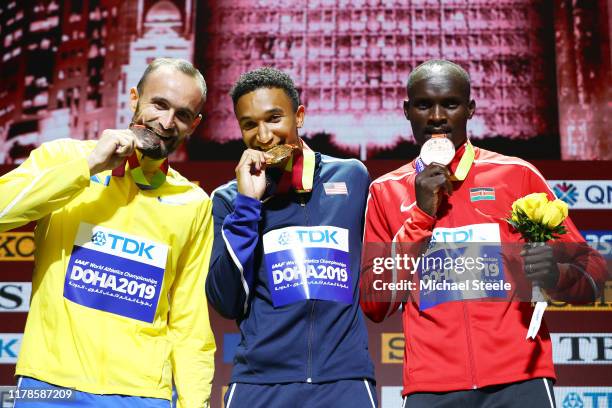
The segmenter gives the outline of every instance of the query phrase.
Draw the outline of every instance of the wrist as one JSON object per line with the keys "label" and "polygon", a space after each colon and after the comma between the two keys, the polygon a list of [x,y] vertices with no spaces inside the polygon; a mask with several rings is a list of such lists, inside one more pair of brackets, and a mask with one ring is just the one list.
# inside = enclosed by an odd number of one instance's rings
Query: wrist
{"label": "wrist", "polygon": [[100,167],[99,163],[96,163],[96,162],[90,155],[87,159],[87,163],[89,168],[90,176],[92,176],[98,173],[103,170]]}

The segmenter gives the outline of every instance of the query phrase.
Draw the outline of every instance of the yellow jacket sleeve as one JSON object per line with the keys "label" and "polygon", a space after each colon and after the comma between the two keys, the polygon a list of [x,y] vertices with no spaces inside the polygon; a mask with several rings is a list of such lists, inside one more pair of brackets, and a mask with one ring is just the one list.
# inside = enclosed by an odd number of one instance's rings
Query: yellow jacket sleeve
{"label": "yellow jacket sleeve", "polygon": [[215,340],[210,327],[207,302],[205,294],[205,282],[208,271],[213,239],[212,204],[210,199],[206,199],[202,207],[192,240],[180,258],[176,277],[171,290],[169,325],[172,353],[173,378],[178,392],[178,408],[197,408],[208,407],[214,371]]}
{"label": "yellow jacket sleeve", "polygon": [[0,177],[0,231],[6,231],[39,219],[64,206],[77,193],[89,185],[90,174],[86,158],[88,153],[86,148],[81,147],[68,139],[63,139],[43,144],[32,152],[27,160],[17,168]]}

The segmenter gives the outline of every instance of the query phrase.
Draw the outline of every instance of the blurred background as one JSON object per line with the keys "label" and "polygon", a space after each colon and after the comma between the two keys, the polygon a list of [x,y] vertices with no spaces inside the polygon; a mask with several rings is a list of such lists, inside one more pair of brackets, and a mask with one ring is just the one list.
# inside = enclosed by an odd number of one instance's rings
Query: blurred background
{"label": "blurred background", "polygon": [[[589,243],[612,260],[612,141],[609,132],[612,109],[611,33],[612,7],[610,0],[252,0],[204,1],[200,0],[1,0],[0,5],[0,175],[19,164],[41,143],[58,138],[95,139],[106,128],[126,128],[132,115],[127,102],[130,87],[135,86],[147,64],[156,57],[180,57],[191,61],[204,73],[209,89],[203,121],[187,145],[172,156],[173,166],[209,192],[230,178],[243,147],[228,92],[241,73],[262,66],[273,66],[288,72],[295,80],[307,113],[302,134],[313,149],[340,157],[363,159],[374,178],[416,157],[418,152],[402,110],[407,74],[420,63],[431,58],[446,58],[461,64],[472,76],[472,95],[477,104],[476,116],[469,122],[469,132],[474,145],[530,160],[544,173],[556,195],[570,204],[570,215]],[[612,280],[596,303],[577,307],[555,302],[544,315],[552,337],[558,381],[555,390],[558,407],[612,407]],[[34,247],[32,225],[0,235],[0,363],[0,385],[11,385],[30,298]],[[376,367],[380,407],[399,407],[404,341],[398,314],[381,324],[368,323],[371,351]],[[235,347],[241,339],[234,322],[222,319],[210,310],[218,346],[212,407],[222,407],[222,393],[229,379]],[[7,404],[0,392],[0,408]]]}
{"label": "blurred background", "polygon": [[189,0],[38,0],[4,0],[0,6],[0,163],[17,163],[43,141],[64,137],[95,139],[103,128],[125,128],[131,119],[127,96],[148,63],[157,56],[180,57],[191,61],[204,72],[210,90],[203,122],[187,147],[176,154],[173,161],[234,159],[242,148],[228,92],[241,73],[260,66],[273,66],[290,73],[298,86],[308,114],[303,134],[320,150],[338,155],[368,159],[413,157],[417,153],[401,109],[408,73],[421,62],[433,58],[446,58],[461,64],[470,74],[478,112],[468,126],[474,143],[505,153],[535,159],[612,160],[609,135],[612,87],[609,0],[552,0],[304,0],[298,3],[287,0],[235,0],[213,1]]}

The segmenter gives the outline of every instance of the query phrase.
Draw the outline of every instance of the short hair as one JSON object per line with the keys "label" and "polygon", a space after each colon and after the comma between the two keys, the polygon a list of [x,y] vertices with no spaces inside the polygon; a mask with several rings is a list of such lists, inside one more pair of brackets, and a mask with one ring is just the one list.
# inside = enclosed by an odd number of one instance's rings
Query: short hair
{"label": "short hair", "polygon": [[291,100],[294,111],[297,111],[300,104],[299,95],[295,85],[293,81],[289,75],[277,69],[270,67],[262,67],[242,74],[230,91],[230,95],[232,99],[234,110],[240,97],[246,94],[262,88],[278,88],[283,90]]}
{"label": "short hair", "polygon": [[450,61],[441,59],[431,59],[419,65],[409,74],[407,84],[407,92],[409,93],[414,83],[422,79],[426,78],[443,70],[454,72],[456,74],[463,80],[466,86],[468,100],[469,100],[471,91],[471,81],[469,75],[466,70],[459,65]]}
{"label": "short hair", "polygon": [[193,66],[190,62],[183,59],[171,58],[156,58],[148,65],[138,83],[136,87],[140,96],[142,94],[145,83],[147,77],[159,68],[169,66],[193,78],[198,82],[202,95],[202,101],[204,102],[206,98],[207,88],[206,83],[203,76],[199,70]]}

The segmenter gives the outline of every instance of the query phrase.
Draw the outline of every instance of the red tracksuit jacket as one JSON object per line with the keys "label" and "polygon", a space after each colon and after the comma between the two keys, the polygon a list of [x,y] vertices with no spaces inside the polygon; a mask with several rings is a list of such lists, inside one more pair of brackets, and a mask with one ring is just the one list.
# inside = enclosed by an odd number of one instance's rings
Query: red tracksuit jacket
{"label": "red tracksuit jacket", "polygon": [[[454,301],[443,303],[422,311],[414,300],[402,299],[399,293],[388,301],[374,301],[367,296],[372,292],[372,283],[376,276],[372,271],[372,252],[367,249],[368,243],[415,242],[427,242],[436,228],[470,229],[477,231],[485,224],[498,224],[499,234],[502,243],[522,242],[520,236],[503,220],[509,216],[511,205],[515,200],[533,192],[546,192],[550,199],[554,197],[542,176],[534,166],[518,158],[505,156],[475,147],[475,158],[465,181],[453,183],[455,190],[434,219],[416,206],[415,187],[416,170],[414,161],[376,180],[371,184],[366,213],[364,259],[361,283],[361,306],[366,315],[374,321],[381,321],[398,309],[402,303],[403,331],[406,339],[403,372],[403,395],[418,392],[440,392],[478,388],[490,385],[508,383],[539,377],[555,378],[549,332],[543,323],[535,340],[525,340],[533,308],[530,303],[510,302]],[[567,263],[560,264],[560,277],[555,291],[547,290],[554,299],[592,301],[606,278],[605,263],[601,257],[585,245],[584,250],[573,254]],[[571,220],[567,219],[564,223],[568,232],[560,240],[568,242],[585,242]],[[493,199],[470,201],[470,191],[480,187],[494,188]],[[456,166],[465,147],[461,147],[450,167]],[[413,279],[400,270],[397,279]]]}

